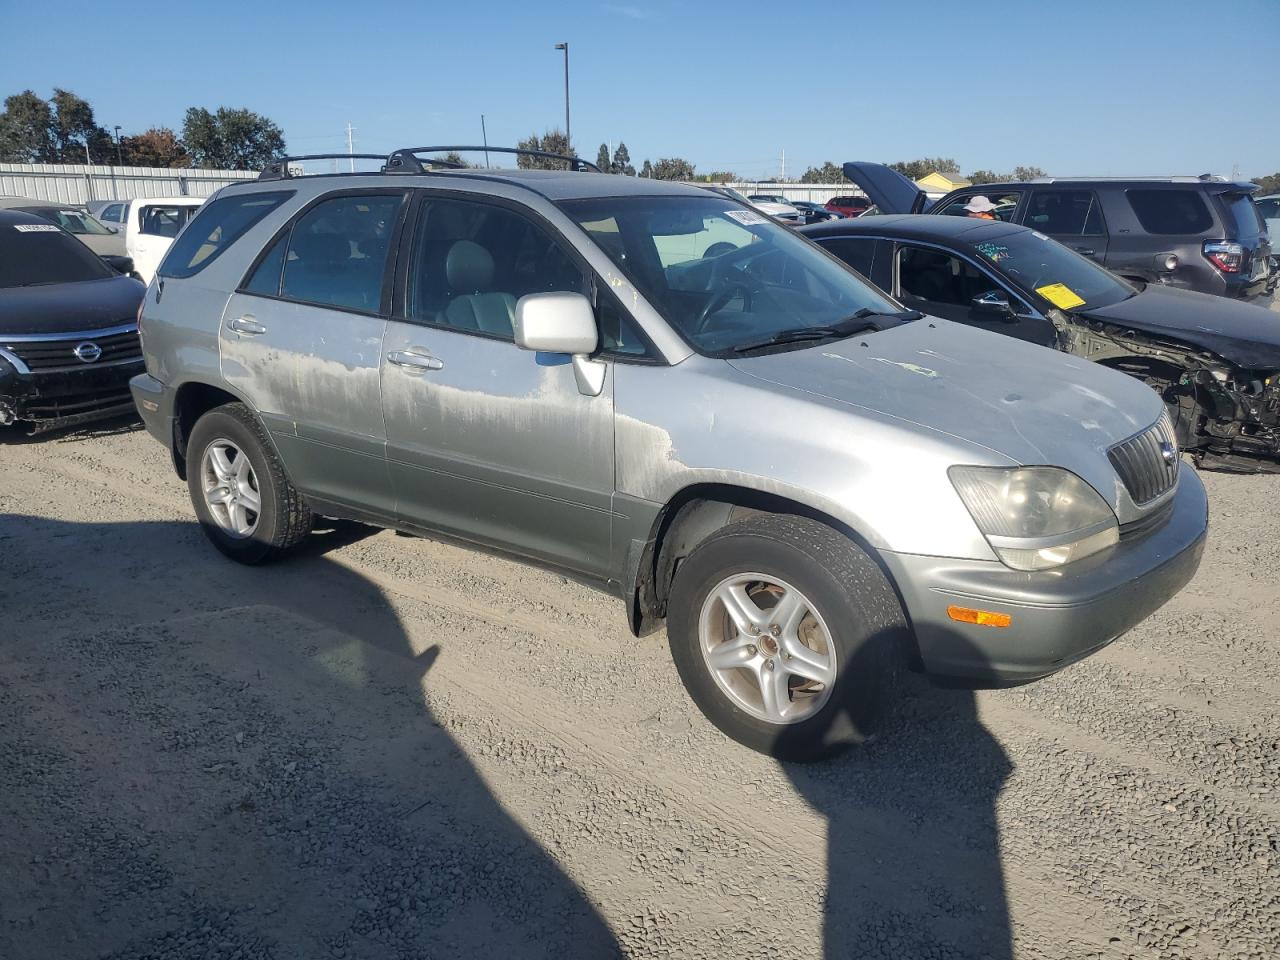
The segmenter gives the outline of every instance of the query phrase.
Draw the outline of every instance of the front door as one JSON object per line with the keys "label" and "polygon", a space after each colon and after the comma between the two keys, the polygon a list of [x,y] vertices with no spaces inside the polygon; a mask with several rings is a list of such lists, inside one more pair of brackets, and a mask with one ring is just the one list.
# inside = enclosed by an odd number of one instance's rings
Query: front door
{"label": "front door", "polygon": [[404,200],[403,192],[362,192],[332,195],[309,207],[263,254],[244,285],[228,301],[220,331],[222,376],[254,405],[273,438],[294,484],[310,497],[389,517],[394,516],[394,500],[386,468],[379,368],[391,290],[385,275]]}
{"label": "front door", "polygon": [[1055,187],[1036,189],[1032,192],[1023,217],[1023,224],[1051,237],[1071,249],[1102,264],[1107,260],[1108,236],[1100,206],[1093,191]]}
{"label": "front door", "polygon": [[599,396],[580,393],[572,367],[557,355],[537,355],[516,347],[513,338],[514,307],[521,295],[550,291],[586,292],[587,274],[549,229],[512,208],[488,202],[427,195],[418,211],[408,248],[403,317],[389,322],[383,350],[382,389],[388,440],[388,463],[400,515],[408,523],[455,534],[596,576],[609,570],[611,502],[614,490],[613,377],[611,368]]}
{"label": "front door", "polygon": [[[1025,301],[992,275],[969,261],[941,249],[910,244],[898,244],[896,265],[896,285],[899,298],[906,305],[928,314],[1044,345],[1055,345],[1057,335],[1051,324],[1032,309]],[[974,303],[980,298],[1003,298],[1010,306],[1010,311],[984,309]]]}

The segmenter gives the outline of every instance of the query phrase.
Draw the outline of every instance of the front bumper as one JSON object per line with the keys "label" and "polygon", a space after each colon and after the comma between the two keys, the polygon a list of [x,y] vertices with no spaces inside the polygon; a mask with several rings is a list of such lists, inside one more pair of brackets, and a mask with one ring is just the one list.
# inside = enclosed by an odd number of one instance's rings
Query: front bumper
{"label": "front bumper", "polygon": [[10,361],[0,356],[0,424],[22,423],[37,431],[66,427],[101,419],[131,414],[133,410],[127,385],[130,378],[143,369],[143,360],[96,367],[86,365],[83,369],[22,372]]}
{"label": "front bumper", "polygon": [[137,413],[142,420],[149,433],[163,444],[172,454],[175,434],[174,425],[173,392],[162,382],[143,371],[132,378],[128,384]]}
{"label": "front bumper", "polygon": [[[1192,468],[1184,466],[1168,519],[1156,529],[1124,538],[1112,548],[1057,570],[1027,573],[1011,570],[1000,563],[883,552],[882,557],[896,581],[914,629],[923,669],[939,681],[975,686],[1007,686],[1047,676],[1107,645],[1156,611],[1190,581],[1199,566],[1207,531],[1207,501],[1203,484]],[[1009,614],[1011,626],[1000,628],[958,622],[948,617],[947,608],[952,604]]]}

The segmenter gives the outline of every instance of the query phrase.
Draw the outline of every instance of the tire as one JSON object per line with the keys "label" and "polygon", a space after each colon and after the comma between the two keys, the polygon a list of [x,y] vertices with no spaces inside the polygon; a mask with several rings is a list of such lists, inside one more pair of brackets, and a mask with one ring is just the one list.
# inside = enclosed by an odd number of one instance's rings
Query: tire
{"label": "tire", "polygon": [[[885,711],[894,700],[905,661],[907,626],[900,602],[880,567],[848,538],[818,521],[786,515],[768,515],[734,523],[707,538],[678,567],[668,606],[667,628],[672,655],[686,690],[707,718],[728,736],[753,749],[784,760],[818,760],[874,738]],[[745,618],[765,614],[758,636],[741,629],[722,598],[740,587],[756,610],[737,603]],[[797,629],[770,632],[771,606],[779,611],[807,607]],[[792,590],[796,591],[795,608],[783,606]],[[775,690],[768,703],[765,688]],[[816,682],[833,674],[831,682]]]}
{"label": "tire", "polygon": [[[187,475],[189,490],[198,520],[210,541],[225,555],[243,564],[259,564],[279,557],[304,540],[312,529],[313,517],[304,500],[288,478],[259,422],[244,404],[230,403],[205,412],[192,428],[187,447]],[[213,488],[207,497],[206,488]]]}

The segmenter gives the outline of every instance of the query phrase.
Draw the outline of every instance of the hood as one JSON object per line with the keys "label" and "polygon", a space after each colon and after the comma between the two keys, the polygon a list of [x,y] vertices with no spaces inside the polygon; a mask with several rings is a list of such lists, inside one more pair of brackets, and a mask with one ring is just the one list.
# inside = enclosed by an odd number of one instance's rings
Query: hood
{"label": "hood", "polygon": [[1117,304],[1076,311],[1077,315],[1183,342],[1205,349],[1242,368],[1272,371],[1280,370],[1280,315],[1262,307],[1230,299],[1149,283],[1141,293]]}
{"label": "hood", "polygon": [[113,255],[125,255],[125,238],[121,233],[103,235],[87,234],[75,234],[76,238],[89,247],[92,251],[100,256]]}
{"label": "hood", "polygon": [[925,208],[926,195],[914,182],[884,164],[859,161],[844,163],[842,167],[845,177],[863,190],[881,214],[910,214],[922,212]]}
{"label": "hood", "polygon": [[883,331],[784,353],[726,361],[742,373],[980,445],[1020,465],[1060,465],[1078,474],[1115,504],[1118,480],[1105,455],[1106,448],[1145,429],[1160,417],[1164,404],[1150,388],[1128,376],[1084,360],[1015,339],[930,317]]}
{"label": "hood", "polygon": [[0,339],[6,334],[72,333],[115,326],[134,321],[146,287],[136,280],[121,275],[100,280],[0,289]]}

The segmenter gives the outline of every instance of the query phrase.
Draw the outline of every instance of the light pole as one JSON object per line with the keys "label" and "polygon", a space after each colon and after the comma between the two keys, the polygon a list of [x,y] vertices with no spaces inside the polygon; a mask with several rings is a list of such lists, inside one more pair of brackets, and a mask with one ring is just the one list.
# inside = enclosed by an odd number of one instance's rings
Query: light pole
{"label": "light pole", "polygon": [[555,49],[564,51],[565,112],[565,124],[566,152],[572,153],[570,129],[569,71],[569,42],[555,43]]}
{"label": "light pole", "polygon": [[117,165],[123,166],[122,161],[120,138],[120,134],[121,126],[117,125],[113,126],[117,150]]}

